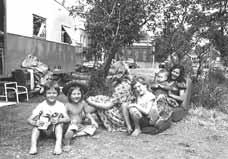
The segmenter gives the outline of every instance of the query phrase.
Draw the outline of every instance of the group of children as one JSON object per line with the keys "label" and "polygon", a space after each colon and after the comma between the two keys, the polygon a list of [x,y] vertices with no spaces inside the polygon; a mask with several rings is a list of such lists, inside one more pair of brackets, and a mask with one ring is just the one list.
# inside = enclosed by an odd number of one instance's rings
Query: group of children
{"label": "group of children", "polygon": [[[184,93],[186,88],[186,84],[184,80],[178,80],[182,73],[180,67],[175,67],[169,72],[164,69],[160,70],[155,77],[154,83],[150,85],[149,89],[147,83],[143,77],[136,78],[135,82],[133,82],[133,89],[136,93],[136,101],[128,105],[123,109],[123,113],[126,123],[128,131],[132,136],[136,136],[140,134],[142,125],[147,126],[161,126],[165,123],[170,122],[172,114],[175,108],[180,107],[180,106],[184,99]],[[134,131],[131,129],[133,124]]]}
{"label": "group of children", "polygon": [[[31,146],[29,154],[37,154],[37,143],[40,135],[43,134],[49,135],[54,134],[56,139],[55,146],[53,153],[57,155],[62,154],[62,140],[64,144],[64,148],[63,150],[68,151],[71,149],[70,143],[72,139],[76,136],[87,135],[93,135],[98,127],[98,125],[91,114],[96,111],[94,107],[91,106],[84,100],[83,93],[84,95],[83,88],[79,86],[71,88],[68,92],[68,102],[64,104],[57,100],[57,96],[59,95],[60,91],[53,81],[51,84],[45,87],[45,100],[39,104],[33,111],[31,115],[28,120],[29,124],[33,126],[32,134],[31,139]],[[137,78],[133,84],[133,89],[136,93],[136,100],[130,104],[123,107],[123,114],[126,124],[128,132],[133,136],[136,136],[141,133],[140,122],[141,118],[147,118],[149,125],[154,125],[161,120],[164,120],[162,114],[166,113],[164,108],[159,108],[158,104],[158,100],[164,97],[170,97],[169,94],[170,91],[177,91],[177,89],[172,82],[168,82],[168,72],[163,70],[162,70],[157,74],[157,78],[155,84],[151,86],[156,90],[154,94],[150,91],[149,91],[145,82],[143,78]],[[83,124],[85,118],[89,119],[90,123],[88,124]],[[167,118],[171,116],[170,111],[165,117]],[[155,93],[158,92],[159,96]],[[132,127],[134,127],[134,132],[132,128]]]}
{"label": "group of children", "polygon": [[[65,144],[64,150],[67,151],[71,150],[70,143],[72,138],[76,136],[89,135],[93,135],[95,132],[98,125],[91,114],[95,109],[84,102],[83,97],[83,88],[79,86],[71,88],[68,92],[68,101],[65,105],[61,102],[57,100],[57,96],[59,95],[60,91],[59,87],[52,81],[48,86],[45,87],[45,100],[39,104],[37,106],[33,111],[31,115],[28,120],[28,123],[33,126],[31,140],[31,145],[29,153],[32,155],[37,154],[37,143],[39,138],[42,134],[50,136],[55,136],[56,140],[54,149],[53,154],[58,155],[62,153],[62,142],[64,137],[64,146]],[[86,117],[90,120],[90,124],[83,124],[83,122]]]}

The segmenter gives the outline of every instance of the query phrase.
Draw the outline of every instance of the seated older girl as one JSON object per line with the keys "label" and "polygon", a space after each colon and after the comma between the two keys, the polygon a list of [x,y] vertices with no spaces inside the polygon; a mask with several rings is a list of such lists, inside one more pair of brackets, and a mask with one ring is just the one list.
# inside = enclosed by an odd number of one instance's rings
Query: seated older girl
{"label": "seated older girl", "polygon": [[153,128],[148,126],[143,129],[143,132],[152,134],[161,132],[170,127],[171,123],[171,120],[175,122],[180,120],[185,116],[187,111],[187,107],[189,103],[191,90],[191,82],[190,78],[184,78],[184,69],[181,65],[176,65],[171,68],[169,72],[163,71],[165,70],[160,71],[157,76],[157,80],[153,86],[152,84],[152,89],[156,96],[156,102],[158,114],[158,118],[154,118],[153,124]]}
{"label": "seated older girl", "polygon": [[89,105],[93,106],[93,107],[97,108],[98,117],[99,116],[104,127],[109,131],[127,131],[126,125],[125,122],[122,111],[124,106],[131,101],[133,97],[131,89],[131,79],[129,75],[129,71],[125,64],[121,61],[119,61],[112,66],[110,71],[112,75],[110,77],[111,82],[112,80],[113,92],[111,96],[112,97],[102,96],[103,95],[92,96],[88,97],[87,101]]}

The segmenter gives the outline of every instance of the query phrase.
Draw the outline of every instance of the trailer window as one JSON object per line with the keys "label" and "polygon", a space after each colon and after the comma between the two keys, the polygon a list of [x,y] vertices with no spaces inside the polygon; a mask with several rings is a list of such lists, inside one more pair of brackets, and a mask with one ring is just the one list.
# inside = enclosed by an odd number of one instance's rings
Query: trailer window
{"label": "trailer window", "polygon": [[73,33],[69,27],[63,26],[61,28],[61,42],[65,43],[72,44],[72,42],[71,35],[72,37],[74,33]]}
{"label": "trailer window", "polygon": [[46,39],[46,19],[37,15],[33,14],[33,36],[42,38]]}

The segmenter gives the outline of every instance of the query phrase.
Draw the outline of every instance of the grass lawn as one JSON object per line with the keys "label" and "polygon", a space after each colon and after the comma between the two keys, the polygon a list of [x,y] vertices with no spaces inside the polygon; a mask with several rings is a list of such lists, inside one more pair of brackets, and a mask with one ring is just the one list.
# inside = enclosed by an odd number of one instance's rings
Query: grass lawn
{"label": "grass lawn", "polygon": [[31,127],[26,122],[26,120],[35,106],[37,102],[41,100],[41,98],[36,98],[27,103],[22,103],[12,106],[4,107],[0,108],[0,159],[48,159],[52,158],[63,159],[110,159],[224,159],[228,158],[228,119],[227,115],[209,111],[203,109],[191,110],[186,119],[178,123],[173,124],[171,128],[160,134],[152,136],[143,134],[137,137],[128,136],[124,133],[116,132],[108,132],[101,128],[99,128],[95,136],[91,137],[81,137],[74,140],[73,145],[73,150],[69,153],[64,153],[59,156],[53,156],[52,151],[54,147],[54,139],[44,139],[39,142],[39,152],[36,156],[31,156],[28,154],[30,143]]}

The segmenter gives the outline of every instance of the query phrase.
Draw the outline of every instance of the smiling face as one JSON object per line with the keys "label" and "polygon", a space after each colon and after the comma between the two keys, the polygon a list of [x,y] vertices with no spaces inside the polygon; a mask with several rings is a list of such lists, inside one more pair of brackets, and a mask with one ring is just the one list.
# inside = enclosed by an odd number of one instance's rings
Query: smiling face
{"label": "smiling face", "polygon": [[167,81],[168,77],[168,72],[159,72],[156,77],[156,81],[162,83],[160,82],[164,82]]}
{"label": "smiling face", "polygon": [[171,75],[171,79],[174,80],[175,80],[180,77],[181,70],[178,68],[176,68],[172,70]]}
{"label": "smiling face", "polygon": [[58,96],[58,93],[56,89],[55,88],[51,88],[47,90],[46,91],[46,99],[47,103],[49,103],[51,105],[55,104],[57,96]]}
{"label": "smiling face", "polygon": [[137,82],[136,83],[133,88],[134,88],[137,94],[141,96],[144,95],[147,89],[146,85],[141,84],[143,83]]}
{"label": "smiling face", "polygon": [[71,94],[70,97],[72,102],[77,103],[80,101],[81,101],[82,97],[82,93],[79,87],[78,87],[74,88],[74,89]]}

